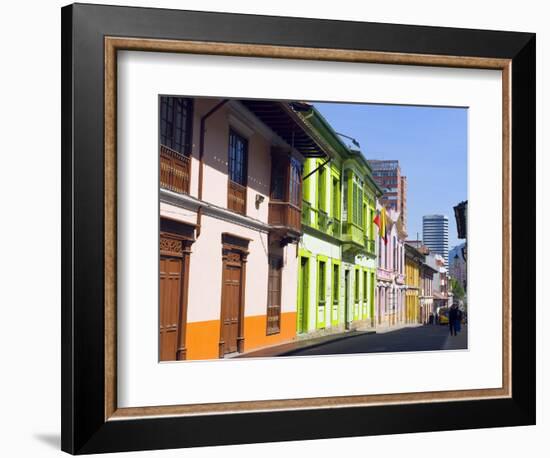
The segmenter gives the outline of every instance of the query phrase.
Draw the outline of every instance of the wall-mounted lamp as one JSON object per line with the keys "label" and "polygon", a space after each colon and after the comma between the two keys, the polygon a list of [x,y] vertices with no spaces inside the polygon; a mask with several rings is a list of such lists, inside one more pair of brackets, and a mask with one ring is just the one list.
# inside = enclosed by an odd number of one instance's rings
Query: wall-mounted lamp
{"label": "wall-mounted lamp", "polygon": [[265,198],[263,195],[257,194],[256,193],[255,202],[256,209],[259,209],[260,204],[264,202]]}

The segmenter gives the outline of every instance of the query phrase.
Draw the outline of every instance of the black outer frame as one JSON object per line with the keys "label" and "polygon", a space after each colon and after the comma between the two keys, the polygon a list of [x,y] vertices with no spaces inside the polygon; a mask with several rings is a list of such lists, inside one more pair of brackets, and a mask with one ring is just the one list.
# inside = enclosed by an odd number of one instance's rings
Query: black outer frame
{"label": "black outer frame", "polygon": [[[62,375],[62,450],[75,454],[357,436],[536,424],[535,398],[535,257],[522,251],[521,242],[535,239],[535,226],[523,221],[535,219],[535,34],[524,33],[310,19],[79,4],[62,7]],[[267,412],[104,421],[104,84],[104,36],[191,40],[393,52],[512,59],[512,292],[512,399],[503,399]]]}

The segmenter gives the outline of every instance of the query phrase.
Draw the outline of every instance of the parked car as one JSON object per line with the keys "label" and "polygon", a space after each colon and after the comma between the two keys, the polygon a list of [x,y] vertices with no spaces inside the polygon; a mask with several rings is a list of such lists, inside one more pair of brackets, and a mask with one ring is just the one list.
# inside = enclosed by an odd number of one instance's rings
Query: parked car
{"label": "parked car", "polygon": [[438,320],[439,324],[443,325],[447,325],[449,322],[449,308],[447,307],[441,307],[438,312]]}

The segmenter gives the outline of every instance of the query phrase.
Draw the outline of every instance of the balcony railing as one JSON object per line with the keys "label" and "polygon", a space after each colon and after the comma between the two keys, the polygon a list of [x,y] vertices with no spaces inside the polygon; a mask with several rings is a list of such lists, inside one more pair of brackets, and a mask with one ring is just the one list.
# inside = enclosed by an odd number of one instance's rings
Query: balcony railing
{"label": "balcony railing", "polygon": [[330,226],[330,230],[333,236],[337,238],[340,238],[342,233],[342,224],[339,219],[333,218]]}
{"label": "balcony railing", "polygon": [[328,232],[329,223],[329,218],[327,213],[321,210],[317,210],[317,223],[318,229],[324,232]]}
{"label": "balcony railing", "polygon": [[362,227],[358,225],[348,221],[344,221],[342,224],[342,238],[345,242],[349,242],[354,244],[359,249],[365,245],[365,239],[364,232]]}
{"label": "balcony railing", "polygon": [[245,215],[246,213],[246,193],[247,189],[246,186],[241,185],[231,180],[228,180],[228,209],[235,211],[237,213]]}
{"label": "balcony railing", "polygon": [[160,145],[160,187],[182,194],[189,194],[190,178],[190,158],[174,150],[163,145]]}
{"label": "balcony railing", "polygon": [[364,244],[367,252],[370,254],[375,255],[375,240],[373,239],[371,239],[367,236],[365,236],[364,240]]}
{"label": "balcony railing", "polygon": [[381,268],[377,268],[377,279],[390,282],[393,281],[394,275],[394,273],[390,271]]}
{"label": "balcony railing", "polygon": [[268,215],[269,224],[274,226],[286,228],[293,231],[300,232],[301,230],[301,220],[303,216],[299,207],[287,202],[270,201],[269,206],[269,217]]}

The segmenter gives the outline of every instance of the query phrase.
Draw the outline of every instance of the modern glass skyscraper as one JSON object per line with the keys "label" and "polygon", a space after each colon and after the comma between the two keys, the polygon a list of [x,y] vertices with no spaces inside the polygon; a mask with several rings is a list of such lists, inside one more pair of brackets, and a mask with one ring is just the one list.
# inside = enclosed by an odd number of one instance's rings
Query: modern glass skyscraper
{"label": "modern glass skyscraper", "polygon": [[448,244],[448,217],[445,215],[425,215],[423,218],[423,244],[429,248],[432,253],[440,254],[444,258],[446,267],[448,270],[448,255],[449,251]]}

